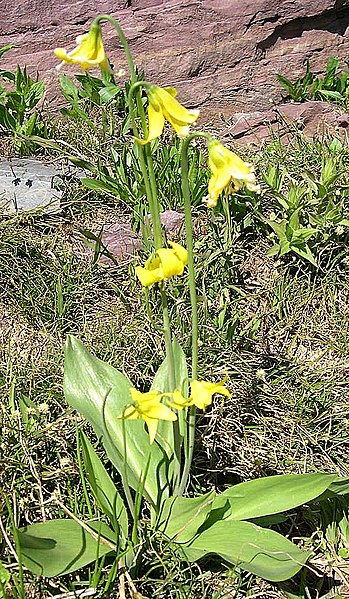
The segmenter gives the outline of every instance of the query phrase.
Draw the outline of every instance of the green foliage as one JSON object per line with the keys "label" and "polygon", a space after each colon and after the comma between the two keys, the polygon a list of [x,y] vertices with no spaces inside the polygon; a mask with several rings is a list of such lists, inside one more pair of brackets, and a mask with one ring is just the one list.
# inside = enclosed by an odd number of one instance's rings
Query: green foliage
{"label": "green foliage", "polygon": [[[49,129],[39,110],[36,107],[44,95],[45,89],[44,83],[37,78],[33,80],[28,74],[26,68],[22,69],[17,65],[16,72],[0,69],[0,78],[5,82],[5,86],[0,84],[0,127],[14,136],[15,149],[20,155],[34,150],[37,145],[26,138],[34,135],[39,135],[45,137],[51,134],[51,128]],[[0,57],[14,46],[10,45],[0,49]]]}
{"label": "green foliage", "polygon": [[128,518],[126,509],[124,503],[113,482],[98,456],[87,436],[81,432],[81,440],[83,459],[87,475],[87,479],[94,497],[104,514],[108,515],[109,519],[114,525],[114,530],[118,531],[121,535],[123,546],[124,546],[128,537]]}
{"label": "green foliage", "polygon": [[168,494],[168,489],[166,457],[163,450],[155,443],[149,446],[149,437],[144,428],[142,421],[132,422],[132,426],[125,426],[124,420],[120,417],[125,409],[131,402],[130,390],[132,386],[125,376],[112,367],[91,355],[81,343],[73,337],[68,337],[66,346],[65,361],[64,392],[67,402],[85,416],[94,429],[97,436],[102,441],[109,458],[122,477],[136,491],[146,469],[148,469],[148,475],[145,481],[144,494],[155,509]]}
{"label": "green foliage", "polygon": [[[103,73],[102,78],[94,77],[87,72],[81,75],[74,75],[79,84],[77,86],[70,77],[64,74],[59,75],[59,80],[61,91],[63,96],[70,104],[72,108],[62,108],[60,113],[64,116],[75,121],[82,121],[92,129],[94,133],[97,133],[97,128],[90,116],[94,108],[99,107],[102,118],[102,129],[114,131],[115,124],[114,123],[115,116],[120,115],[125,118],[127,99],[125,92],[116,83],[112,74],[107,73]],[[121,128],[127,127],[126,121]]]}
{"label": "green foliage", "polygon": [[[117,541],[113,532],[107,525],[101,522],[87,521],[84,527],[72,519],[60,519],[30,525],[18,531],[19,540],[23,562],[26,566],[37,575],[50,577],[63,575],[78,569],[111,551],[110,544]],[[105,543],[106,538],[110,543]]]}
{"label": "green foliage", "polygon": [[288,540],[274,531],[261,528],[250,522],[217,520],[212,526],[205,530],[187,546],[183,550],[187,558],[191,561],[195,561],[207,555],[214,553],[219,555],[229,563],[236,565],[265,579],[278,582],[292,577],[298,572],[309,557],[309,553],[300,550]]}
{"label": "green foliage", "polygon": [[325,73],[323,77],[316,77],[311,70],[309,60],[306,60],[306,70],[305,75],[292,82],[281,74],[277,74],[278,81],[287,92],[289,97],[296,102],[303,102],[309,100],[319,100],[334,101],[346,107],[348,106],[349,88],[349,72],[346,70],[339,73],[340,60],[336,57],[331,57],[328,61]]}
{"label": "green foliage", "polygon": [[[281,256],[292,252],[316,267],[340,242],[344,244],[348,234],[349,220],[345,217],[348,204],[348,189],[343,176],[344,172],[342,164],[334,156],[328,155],[323,158],[321,170],[318,176],[314,173],[307,169],[300,173],[297,178],[288,174],[282,167],[270,166],[264,174],[264,178],[271,190],[274,202],[274,210],[270,213],[268,218],[262,217],[265,223],[272,229],[273,233],[270,238],[276,241],[267,254]],[[291,180],[287,186],[287,179]]]}

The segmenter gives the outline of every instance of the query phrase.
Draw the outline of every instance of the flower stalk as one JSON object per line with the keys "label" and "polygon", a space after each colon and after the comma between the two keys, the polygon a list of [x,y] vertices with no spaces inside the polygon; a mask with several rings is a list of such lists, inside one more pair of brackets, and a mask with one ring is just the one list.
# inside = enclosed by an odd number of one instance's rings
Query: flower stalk
{"label": "flower stalk", "polygon": [[[198,315],[195,273],[193,241],[193,229],[191,203],[191,197],[189,181],[188,154],[189,146],[194,138],[202,137],[210,141],[212,137],[204,133],[198,132],[191,134],[183,141],[181,151],[181,178],[182,192],[184,204],[184,210],[186,233],[186,242],[188,254],[188,275],[192,317],[192,325],[191,329],[192,339],[192,350],[191,379],[196,381],[198,374]],[[195,404],[189,408],[187,424],[188,426],[187,441],[184,447],[185,459],[181,481],[177,492],[182,495],[186,489],[193,457],[195,434],[196,410]]]}

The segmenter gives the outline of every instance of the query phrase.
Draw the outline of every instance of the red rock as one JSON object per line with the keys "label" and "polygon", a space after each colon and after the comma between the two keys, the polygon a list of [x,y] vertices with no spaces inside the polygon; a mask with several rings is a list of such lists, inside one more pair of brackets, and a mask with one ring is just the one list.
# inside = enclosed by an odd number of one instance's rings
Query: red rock
{"label": "red rock", "polygon": [[[109,13],[118,19],[124,30],[138,66],[146,72],[147,79],[156,83],[176,85],[180,91],[180,99],[189,107],[200,106],[203,120],[214,119],[219,112],[228,116],[239,111],[264,110],[269,107],[269,98],[279,102],[281,94],[275,75],[278,71],[292,79],[304,72],[303,59],[309,58],[312,69],[317,73],[323,71],[329,57],[335,55],[345,60],[349,54],[349,39],[346,34],[349,22],[349,0],[244,0],[108,0],[83,2],[78,0],[26,0],[16,2],[4,1],[0,26],[1,44],[15,43],[18,47],[1,58],[1,68],[12,68],[18,63],[28,65],[30,73],[38,69],[49,86],[49,98],[57,94],[56,60],[52,51],[57,46],[74,47],[75,37],[86,30],[94,17],[102,13]],[[116,33],[108,23],[104,25],[105,44],[112,62],[119,68],[126,66]],[[77,70],[73,67],[67,67],[66,72],[73,74]]]}
{"label": "red rock", "polygon": [[285,141],[293,137],[295,127],[301,130],[308,137],[327,132],[334,134],[344,130],[349,126],[348,115],[335,105],[320,101],[310,101],[303,103],[295,103],[281,104],[263,112],[239,113],[235,114],[232,119],[234,124],[230,127],[228,126],[226,131],[230,138],[240,143],[260,145],[263,140],[270,139],[274,133]]}

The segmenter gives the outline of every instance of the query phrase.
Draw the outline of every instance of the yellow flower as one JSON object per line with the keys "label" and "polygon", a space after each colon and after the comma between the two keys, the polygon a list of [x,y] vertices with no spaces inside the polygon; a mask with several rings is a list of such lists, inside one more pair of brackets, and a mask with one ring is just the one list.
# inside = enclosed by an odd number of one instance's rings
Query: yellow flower
{"label": "yellow flower", "polygon": [[259,185],[254,184],[256,180],[252,164],[243,161],[240,157],[233,153],[216,140],[211,140],[208,145],[209,155],[209,165],[212,175],[209,181],[208,188],[209,195],[207,203],[210,208],[217,206],[218,195],[232,183],[231,192],[233,193],[242,188],[243,184],[251,191],[259,193],[260,189]]}
{"label": "yellow flower", "polygon": [[218,383],[214,383],[206,381],[193,380],[190,385],[190,395],[188,401],[184,398],[181,392],[177,389],[171,394],[165,394],[173,399],[167,401],[168,405],[178,410],[181,410],[187,407],[194,405],[199,408],[205,410],[207,406],[211,404],[212,400],[212,396],[216,393],[230,397],[231,395],[224,385],[226,379]]}
{"label": "yellow flower", "polygon": [[77,47],[68,53],[65,48],[57,48],[53,51],[57,57],[63,61],[57,68],[59,68],[66,63],[69,64],[79,64],[83,70],[86,70],[93,66],[99,66],[102,71],[110,71],[108,60],[106,56],[103,44],[101,28],[98,24],[92,24],[88,33],[81,35],[76,38]]}
{"label": "yellow flower", "polygon": [[149,102],[148,113],[148,137],[144,140],[138,140],[139,143],[144,144],[148,143],[161,135],[165,124],[165,120],[169,122],[180,137],[185,137],[189,132],[189,125],[195,122],[199,115],[199,110],[188,110],[176,100],[177,90],[172,87],[168,87],[162,88],[151,84],[147,89]]}
{"label": "yellow flower", "polygon": [[136,266],[135,271],[137,276],[142,285],[146,287],[175,275],[179,275],[183,274],[184,269],[188,261],[188,255],[187,250],[177,243],[169,242],[173,249],[165,248],[159,248],[156,252],[155,257],[149,258],[146,262],[144,267]]}
{"label": "yellow flower", "polygon": [[205,381],[192,380],[190,387],[190,395],[187,406],[191,406],[194,405],[199,408],[205,410],[206,407],[211,404],[212,400],[212,396],[216,393],[230,397],[231,395],[228,390],[224,386],[225,380],[218,383],[214,383]]}
{"label": "yellow flower", "polygon": [[147,425],[150,441],[150,443],[153,443],[157,432],[158,422],[160,420],[175,421],[177,417],[171,409],[160,402],[164,394],[154,390],[146,393],[140,393],[136,388],[131,388],[130,391],[133,402],[133,405],[127,407],[122,415],[118,417],[130,420],[135,419],[143,419]]}
{"label": "yellow flower", "polygon": [[181,410],[188,406],[188,400],[184,398],[181,392],[177,389],[176,388],[172,394],[167,394],[173,399],[171,400],[167,400],[168,405],[178,410]]}

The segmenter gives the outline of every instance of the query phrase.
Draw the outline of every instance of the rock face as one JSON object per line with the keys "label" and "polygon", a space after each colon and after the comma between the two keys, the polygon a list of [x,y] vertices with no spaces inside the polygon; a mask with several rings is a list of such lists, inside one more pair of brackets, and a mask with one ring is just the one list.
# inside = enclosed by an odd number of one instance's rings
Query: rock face
{"label": "rock face", "polygon": [[[1,45],[13,43],[19,46],[5,55],[0,64],[4,68],[27,64],[31,73],[38,70],[49,85],[48,97],[57,96],[57,75],[55,68],[56,62],[51,49],[63,45],[69,50],[74,47],[75,37],[85,31],[95,16],[106,12],[117,18],[124,30],[137,65],[146,72],[147,79],[155,83],[177,85],[181,99],[188,107],[201,107],[203,120],[209,120],[220,112],[228,116],[239,111],[253,111],[267,109],[270,100],[280,101],[280,90],[274,75],[279,72],[292,79],[304,72],[303,61],[308,57],[314,73],[322,72],[329,57],[336,55],[343,59],[349,56],[349,39],[346,35],[349,24],[349,0],[227,0],[92,0],[85,2],[78,0],[23,0],[16,2],[4,0],[0,25]],[[116,33],[109,24],[104,24],[105,45],[111,60],[117,69],[126,65]],[[65,71],[72,74],[78,70],[68,66]]]}
{"label": "rock face", "polygon": [[274,137],[280,138],[286,143],[293,139],[295,130],[300,130],[308,137],[326,134],[330,134],[341,137],[347,137],[347,131],[349,124],[349,115],[333,104],[321,101],[311,101],[303,103],[293,103],[281,104],[266,111],[258,111],[247,113],[238,113],[232,116],[232,125],[227,127],[225,135],[239,143],[260,146],[261,142],[265,140],[269,141]]}

